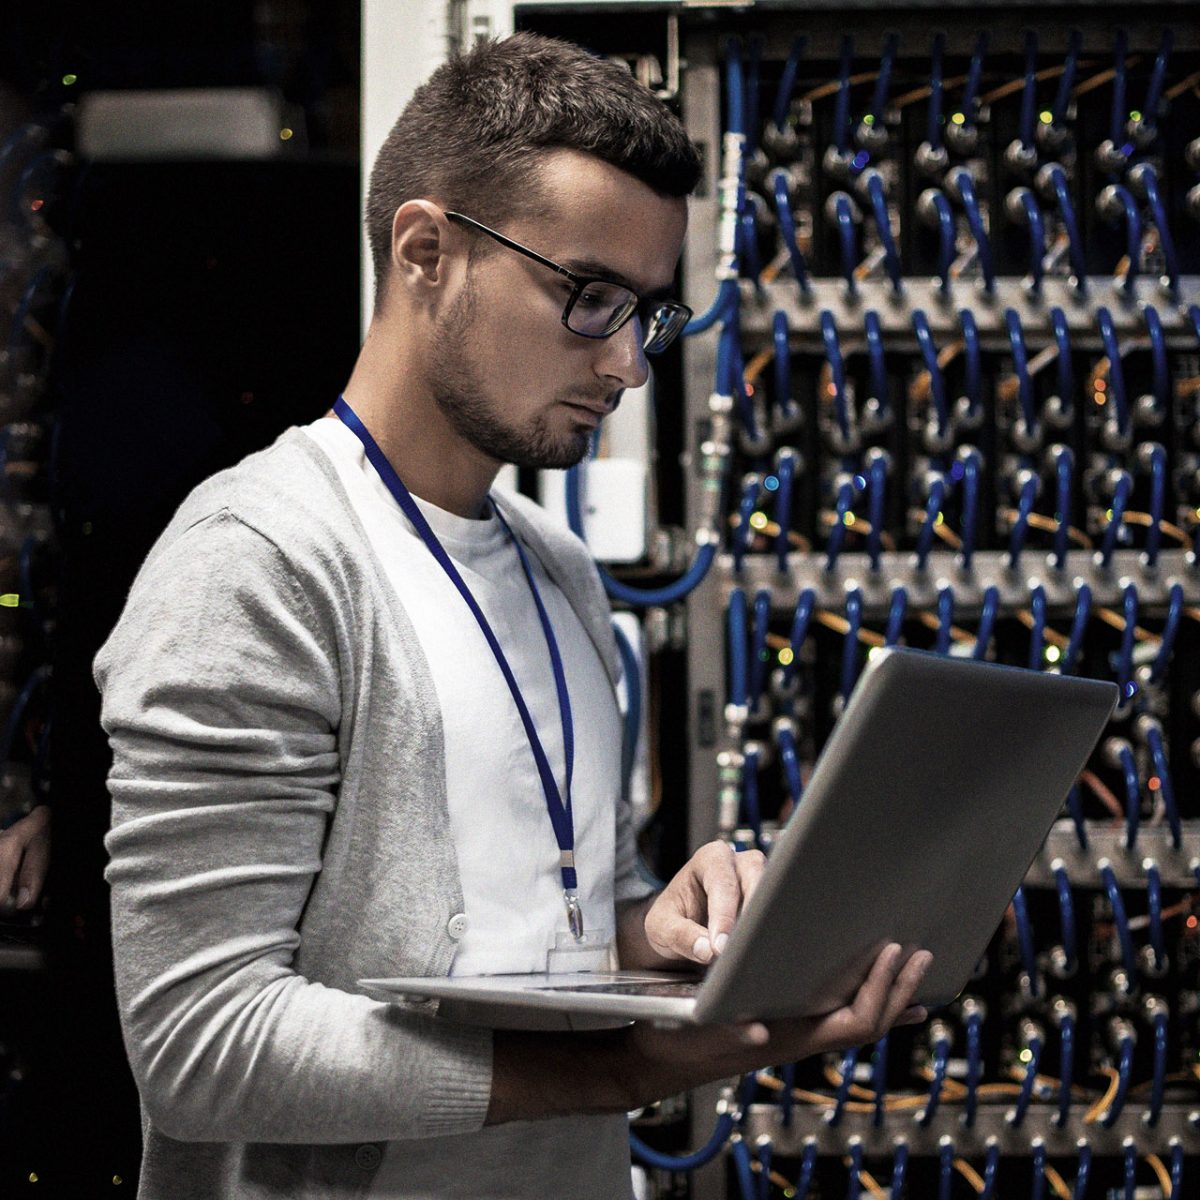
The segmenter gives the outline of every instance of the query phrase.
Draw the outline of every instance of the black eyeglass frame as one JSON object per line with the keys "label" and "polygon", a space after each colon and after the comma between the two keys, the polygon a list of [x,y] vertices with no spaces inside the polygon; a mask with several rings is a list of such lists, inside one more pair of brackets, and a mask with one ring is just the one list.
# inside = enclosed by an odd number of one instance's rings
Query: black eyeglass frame
{"label": "black eyeglass frame", "polygon": [[[643,353],[656,354],[667,348],[677,337],[694,313],[692,309],[676,300],[644,298],[623,283],[603,276],[582,276],[491,228],[461,213],[445,210],[447,219],[460,223],[492,238],[502,245],[527,257],[568,279],[573,285],[561,316],[562,324],[574,335],[595,340],[607,339],[620,330],[636,313],[642,316],[644,335],[650,324],[649,315],[658,310],[666,310],[669,319],[675,326],[667,340],[652,350],[647,347],[658,339],[644,336]],[[585,333],[571,327],[569,318],[579,299],[588,286],[595,283],[599,283],[622,288],[634,297],[634,303],[611,327],[598,334]]]}

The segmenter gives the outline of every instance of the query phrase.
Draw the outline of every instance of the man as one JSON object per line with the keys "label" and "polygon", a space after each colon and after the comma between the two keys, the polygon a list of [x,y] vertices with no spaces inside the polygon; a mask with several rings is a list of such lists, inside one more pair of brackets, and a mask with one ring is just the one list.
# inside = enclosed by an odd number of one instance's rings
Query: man
{"label": "man", "polygon": [[151,552],[96,666],[113,753],[110,864],[119,1009],[146,1122],[142,1197],[628,1197],[625,1111],[658,1097],[763,1065],[874,1039],[895,1022],[923,1017],[908,1006],[930,957],[885,950],[852,1006],[821,1020],[673,1032],[638,1026],[598,1035],[491,1032],[358,995],[361,976],[542,969],[610,940],[624,965],[650,967],[712,960],[762,870],[761,856],[705,846],[658,897],[637,881],[628,815],[620,803],[616,665],[605,598],[585,549],[525,499],[488,495],[501,462],[560,468],[580,460],[600,419],[647,376],[644,350],[673,337],[687,312],[669,298],[699,164],[677,120],[622,70],[563,44],[521,34],[442,66],[414,97],[378,155],[367,205],[379,296],[363,348],[336,412],[200,485]]}

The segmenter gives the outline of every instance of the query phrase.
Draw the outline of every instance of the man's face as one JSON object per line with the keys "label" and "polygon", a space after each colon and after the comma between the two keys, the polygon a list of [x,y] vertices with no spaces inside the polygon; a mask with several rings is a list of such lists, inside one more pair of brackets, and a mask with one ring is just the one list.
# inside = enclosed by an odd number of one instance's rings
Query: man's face
{"label": "man's face", "polygon": [[[587,339],[569,331],[560,321],[572,284],[549,268],[495,243],[468,270],[466,284],[439,321],[431,384],[436,402],[459,434],[493,459],[528,467],[563,468],[582,460],[598,422],[615,408],[625,387],[639,387],[647,377],[640,322],[635,316],[607,340]],[[671,288],[686,226],[686,201],[661,196],[630,175],[591,156],[569,150],[553,150],[543,158],[539,181],[550,217],[501,222],[499,231],[578,274],[610,277],[643,295]],[[466,239],[487,239],[485,234],[462,232]]]}

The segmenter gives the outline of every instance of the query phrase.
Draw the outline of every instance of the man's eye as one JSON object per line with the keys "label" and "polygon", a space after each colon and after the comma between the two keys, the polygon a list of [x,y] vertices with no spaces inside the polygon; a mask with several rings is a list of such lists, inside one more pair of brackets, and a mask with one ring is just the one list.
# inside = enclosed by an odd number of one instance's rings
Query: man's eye
{"label": "man's eye", "polygon": [[576,304],[590,307],[594,307],[604,302],[604,293],[602,290],[589,288],[580,293]]}

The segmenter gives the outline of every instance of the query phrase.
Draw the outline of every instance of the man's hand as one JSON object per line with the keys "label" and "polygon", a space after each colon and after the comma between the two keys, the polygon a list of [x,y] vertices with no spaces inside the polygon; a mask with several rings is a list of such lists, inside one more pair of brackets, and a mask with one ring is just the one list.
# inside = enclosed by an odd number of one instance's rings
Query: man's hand
{"label": "man's hand", "polygon": [[32,908],[40,895],[48,868],[50,848],[50,812],[46,805],[38,805],[27,815],[6,830],[0,832],[0,911],[13,909],[26,910]]}
{"label": "man's hand", "polygon": [[651,950],[668,962],[685,961],[706,964],[722,951],[742,907],[757,885],[765,864],[764,854],[755,850],[737,852],[723,842],[713,841],[700,848],[655,899],[645,915],[644,933]]}

